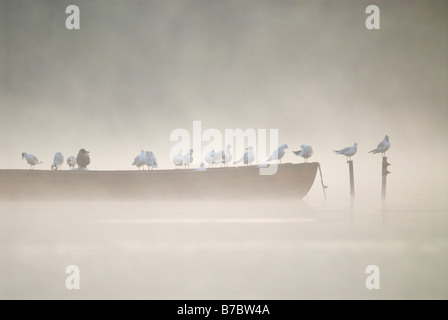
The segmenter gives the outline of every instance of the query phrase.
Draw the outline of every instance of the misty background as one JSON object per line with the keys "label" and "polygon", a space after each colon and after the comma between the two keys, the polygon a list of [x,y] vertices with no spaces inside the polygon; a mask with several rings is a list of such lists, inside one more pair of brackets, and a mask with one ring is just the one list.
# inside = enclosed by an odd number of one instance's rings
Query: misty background
{"label": "misty background", "polygon": [[[194,121],[201,121],[202,128],[231,129],[278,129],[280,143],[289,144],[284,162],[304,162],[291,153],[305,143],[314,147],[312,161],[321,163],[327,198],[323,196],[319,174],[305,200],[245,201],[236,200],[134,201],[62,199],[53,201],[0,201],[0,299],[29,298],[275,299],[352,298],[383,299],[444,298],[448,297],[447,173],[448,1],[364,1],[202,0],[167,1],[107,0],[86,1],[0,0],[0,169],[29,169],[27,162],[21,159],[21,152],[33,153],[45,162],[35,170],[49,170],[56,152],[75,156],[81,147],[91,151],[90,170],[137,170],[130,164],[141,149],[154,151],[161,169],[174,169],[169,156],[175,141],[169,141],[172,131],[181,127],[191,132]],[[381,201],[381,155],[368,154],[387,134],[391,137],[386,201]],[[354,156],[356,201],[350,201],[347,159],[331,151],[351,145],[358,142],[358,153]],[[81,268],[81,290],[66,290],[66,266],[74,264]],[[381,290],[366,290],[366,266],[374,264],[381,268]],[[380,6],[380,31],[365,28],[366,6],[373,4]],[[79,5],[81,30],[66,30],[67,5]],[[194,167],[199,163],[196,150]]]}
{"label": "misty background", "polygon": [[[193,120],[202,121],[202,128],[231,129],[279,129],[279,144],[289,144],[284,162],[303,162],[291,153],[305,143],[314,147],[312,160],[321,163],[329,194],[341,192],[348,196],[347,165],[343,156],[335,156],[332,150],[358,143],[358,154],[354,157],[356,189],[380,192],[381,156],[367,154],[389,133],[392,146],[388,153],[391,174],[388,179],[390,193],[411,186],[421,190],[422,184],[442,196],[447,189],[447,98],[448,72],[447,1],[100,1],[2,1],[0,5],[0,169],[25,169],[29,167],[21,157],[22,151],[32,153],[45,163],[37,169],[49,169],[55,152],[62,152],[67,157],[84,148],[91,152],[91,170],[136,170],[130,164],[141,149],[154,151],[161,168],[174,168],[168,155],[175,144],[168,139],[175,128],[192,130]],[[72,3],[80,7],[80,30],[67,30],[65,8]],[[365,9],[371,3],[380,7],[380,30],[367,30]]]}

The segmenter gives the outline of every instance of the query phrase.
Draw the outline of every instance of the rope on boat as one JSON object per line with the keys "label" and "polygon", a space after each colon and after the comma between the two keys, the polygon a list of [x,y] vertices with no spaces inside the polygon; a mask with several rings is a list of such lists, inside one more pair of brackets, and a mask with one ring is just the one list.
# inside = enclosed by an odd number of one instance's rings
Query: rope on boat
{"label": "rope on boat", "polygon": [[319,162],[318,165],[321,180],[321,184],[322,186],[325,199],[326,201],[327,199],[325,189],[326,189],[329,187],[325,185],[323,181],[323,177],[321,169],[321,166]]}

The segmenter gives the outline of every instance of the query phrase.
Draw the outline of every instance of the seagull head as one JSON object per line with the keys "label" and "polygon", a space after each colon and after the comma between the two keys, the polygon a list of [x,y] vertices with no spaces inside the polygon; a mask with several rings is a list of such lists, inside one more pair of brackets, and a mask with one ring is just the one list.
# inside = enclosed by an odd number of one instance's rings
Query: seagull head
{"label": "seagull head", "polygon": [[283,144],[279,147],[282,149],[284,149],[288,148],[288,145],[287,144]]}
{"label": "seagull head", "polygon": [[85,149],[81,149],[80,148],[79,153],[86,154],[84,153],[88,153],[90,152],[85,150]]}
{"label": "seagull head", "polygon": [[190,149],[190,154],[192,154],[193,153],[193,149]]}
{"label": "seagull head", "polygon": [[389,136],[387,133],[385,136],[385,140],[389,142]]}
{"label": "seagull head", "polygon": [[355,141],[354,146],[354,147],[358,147],[356,146],[358,145]]}
{"label": "seagull head", "polygon": [[22,160],[23,160],[25,156],[25,152],[24,152],[20,155],[22,155]]}

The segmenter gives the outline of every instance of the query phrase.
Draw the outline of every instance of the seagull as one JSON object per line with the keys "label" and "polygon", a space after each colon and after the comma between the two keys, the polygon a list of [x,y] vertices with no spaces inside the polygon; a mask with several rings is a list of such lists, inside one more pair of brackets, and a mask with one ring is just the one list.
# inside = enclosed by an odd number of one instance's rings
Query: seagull
{"label": "seagull", "polygon": [[42,162],[35,156],[31,154],[29,154],[25,152],[23,152],[22,155],[22,161],[25,158],[28,164],[30,164],[30,171],[33,167],[34,170],[34,166],[37,164],[40,164],[44,162]]}
{"label": "seagull", "polygon": [[204,162],[201,162],[200,165],[200,167],[196,168],[195,171],[206,171],[206,168]]}
{"label": "seagull", "polygon": [[87,167],[90,163],[89,151],[87,151],[84,149],[80,149],[77,156],[76,161],[76,162],[78,165],[79,169],[84,169],[82,170],[86,171]]}
{"label": "seagull", "polygon": [[192,153],[193,155],[193,149],[190,149],[182,158],[182,163],[186,169],[187,165],[189,169],[191,163],[193,162],[193,158]]}
{"label": "seagull", "polygon": [[[158,168],[157,161],[157,160],[153,152],[151,151],[146,151],[145,158],[145,163],[148,167],[148,170],[156,168]],[[141,155],[137,156],[140,157],[140,156]]]}
{"label": "seagull", "polygon": [[385,157],[385,152],[390,148],[390,144],[389,135],[385,135],[385,137],[383,141],[379,143],[376,149],[369,151],[369,153],[373,153],[374,154],[378,153],[382,153],[382,156]]}
{"label": "seagull", "polygon": [[351,161],[351,156],[353,156],[356,154],[357,150],[357,143],[354,143],[354,145],[349,147],[344,148],[340,150],[332,150],[337,154],[341,154],[346,156],[347,157],[347,161]]}
{"label": "seagull", "polygon": [[214,163],[219,164],[224,164],[226,167],[231,160],[232,160],[231,146],[232,145],[228,144],[225,151],[223,150],[216,152],[215,151],[214,159]]}
{"label": "seagull", "polygon": [[239,163],[243,163],[248,165],[252,163],[254,161],[255,157],[255,155],[253,151],[253,147],[251,146],[249,146],[246,150],[246,151],[243,155],[238,161],[234,162],[234,164]]}
{"label": "seagull", "polygon": [[68,168],[74,168],[76,164],[76,158],[73,156],[69,156],[66,161],[68,166],[70,167]]}
{"label": "seagull", "polygon": [[61,152],[57,152],[54,157],[54,160],[51,166],[52,171],[53,170],[56,170],[61,169],[61,165],[62,165],[64,161],[64,157]]}
{"label": "seagull", "polygon": [[301,145],[301,150],[295,151],[293,151],[294,154],[298,156],[300,156],[304,158],[304,163],[308,162],[308,160],[307,159],[311,157],[313,154],[313,150],[311,146],[304,144]]}
{"label": "seagull", "polygon": [[205,163],[206,161],[209,165],[209,167],[215,163],[214,160],[215,155],[215,151],[214,150],[210,150],[204,157]]}
{"label": "seagull", "polygon": [[177,168],[178,166],[182,166],[183,164],[182,160],[182,156],[179,150],[179,153],[174,155],[173,154],[172,161],[176,167]]}
{"label": "seagull", "polygon": [[268,162],[274,160],[278,160],[281,164],[281,160],[285,153],[285,149],[289,147],[288,146],[287,144],[282,144],[274,151],[267,161]]}
{"label": "seagull", "polygon": [[130,165],[135,165],[138,169],[139,171],[141,166],[142,167],[143,165],[143,169],[144,171],[145,159],[145,151],[143,150],[141,150],[140,154],[134,158],[134,160],[132,164]]}

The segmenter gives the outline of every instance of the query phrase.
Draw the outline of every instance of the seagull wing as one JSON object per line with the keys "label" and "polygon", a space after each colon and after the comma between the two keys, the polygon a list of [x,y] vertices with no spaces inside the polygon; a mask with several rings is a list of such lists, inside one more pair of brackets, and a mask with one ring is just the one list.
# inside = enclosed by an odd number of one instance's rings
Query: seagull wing
{"label": "seagull wing", "polygon": [[37,157],[33,155],[30,156],[32,156],[32,160],[36,162],[37,163],[41,163],[43,162],[39,161]]}

